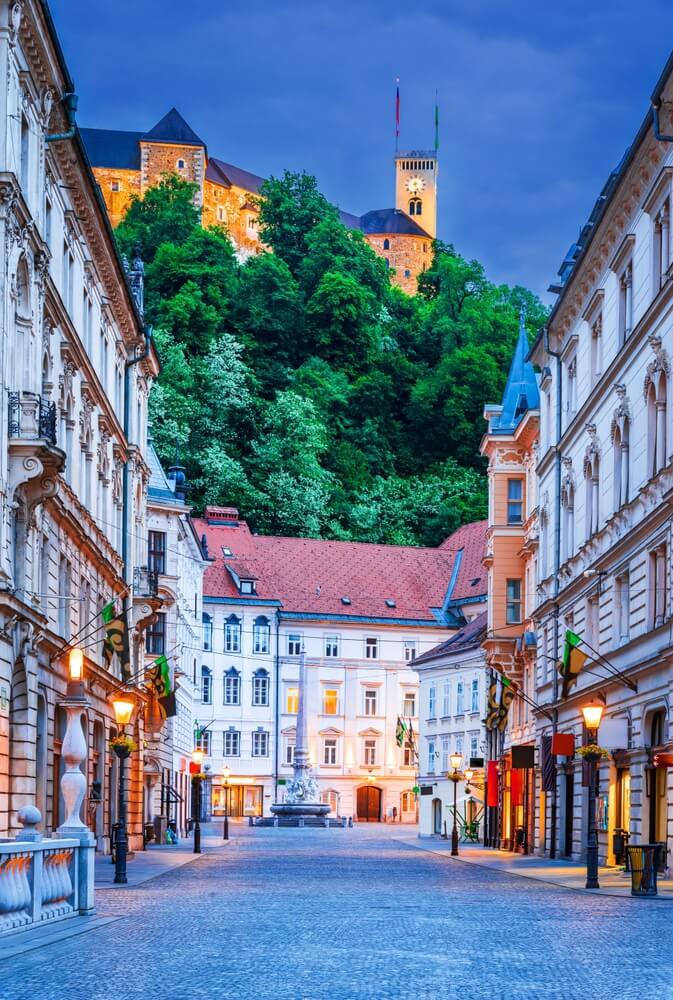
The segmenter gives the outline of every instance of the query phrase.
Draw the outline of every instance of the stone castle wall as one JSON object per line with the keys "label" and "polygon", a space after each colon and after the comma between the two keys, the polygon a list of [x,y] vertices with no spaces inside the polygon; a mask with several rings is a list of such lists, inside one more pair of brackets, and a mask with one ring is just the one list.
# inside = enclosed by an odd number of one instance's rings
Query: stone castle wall
{"label": "stone castle wall", "polygon": [[417,280],[420,274],[430,266],[432,257],[432,244],[430,239],[412,235],[389,234],[391,235],[366,235],[366,240],[376,253],[388,261],[391,272],[391,281],[408,294],[415,294],[417,290]]}

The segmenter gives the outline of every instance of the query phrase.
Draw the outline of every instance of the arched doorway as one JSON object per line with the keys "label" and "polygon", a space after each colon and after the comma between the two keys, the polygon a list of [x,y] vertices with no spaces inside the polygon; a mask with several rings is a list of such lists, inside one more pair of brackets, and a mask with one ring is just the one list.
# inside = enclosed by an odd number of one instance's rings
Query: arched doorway
{"label": "arched doorway", "polygon": [[381,789],[375,786],[369,784],[360,787],[357,791],[357,817],[359,821],[366,822],[380,822],[381,818],[381,811],[382,793]]}
{"label": "arched doorway", "polygon": [[442,803],[440,798],[434,798],[432,802],[432,829],[434,834],[442,834]]}

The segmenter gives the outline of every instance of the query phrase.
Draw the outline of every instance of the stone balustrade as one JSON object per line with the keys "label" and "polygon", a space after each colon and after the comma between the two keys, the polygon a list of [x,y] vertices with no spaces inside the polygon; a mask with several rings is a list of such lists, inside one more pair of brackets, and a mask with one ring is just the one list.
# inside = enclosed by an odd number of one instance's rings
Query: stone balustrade
{"label": "stone balustrade", "polygon": [[24,829],[15,841],[0,841],[0,934],[74,916],[93,913],[94,846],[92,837],[63,837],[56,839],[43,839],[35,828],[41,819],[39,811],[33,807],[27,807],[19,811],[18,818]]}

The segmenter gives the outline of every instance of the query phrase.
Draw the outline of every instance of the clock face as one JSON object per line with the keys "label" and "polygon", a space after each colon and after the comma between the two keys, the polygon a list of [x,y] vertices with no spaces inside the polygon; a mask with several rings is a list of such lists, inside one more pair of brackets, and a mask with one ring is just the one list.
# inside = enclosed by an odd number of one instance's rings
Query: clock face
{"label": "clock face", "polygon": [[424,190],[425,186],[425,182],[423,178],[419,177],[411,177],[407,182],[407,188],[409,192],[415,194],[419,193]]}

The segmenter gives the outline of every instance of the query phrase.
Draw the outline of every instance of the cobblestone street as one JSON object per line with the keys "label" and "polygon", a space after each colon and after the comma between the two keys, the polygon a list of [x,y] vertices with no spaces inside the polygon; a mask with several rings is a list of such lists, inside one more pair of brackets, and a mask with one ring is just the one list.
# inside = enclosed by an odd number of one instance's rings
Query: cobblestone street
{"label": "cobblestone street", "polygon": [[119,917],[106,925],[0,964],[0,994],[4,1000],[121,1000],[125,998],[322,998],[520,998],[673,998],[673,903],[598,897],[505,875],[433,855],[397,841],[392,829],[373,826],[346,830],[252,830],[236,826],[230,846],[202,856],[190,864],[130,890],[101,890],[97,896],[98,914]]}

